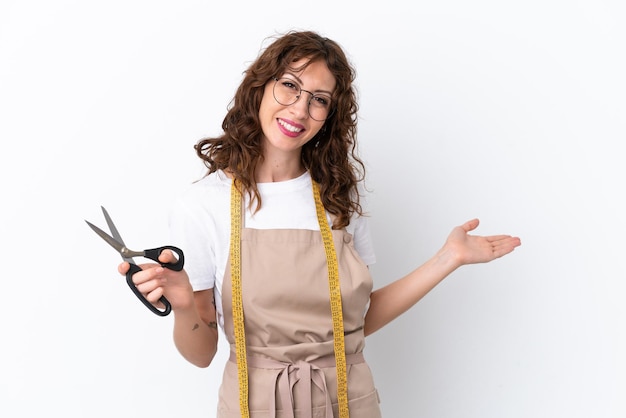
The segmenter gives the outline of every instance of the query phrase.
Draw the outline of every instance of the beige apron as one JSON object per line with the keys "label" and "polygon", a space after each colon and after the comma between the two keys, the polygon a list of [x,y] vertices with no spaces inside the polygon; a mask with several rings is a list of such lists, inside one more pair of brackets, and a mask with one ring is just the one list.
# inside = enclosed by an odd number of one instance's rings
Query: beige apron
{"label": "beige apron", "polygon": [[[241,281],[247,349],[250,418],[330,418],[338,416],[336,376],[326,254],[320,231],[287,229],[265,230],[241,228]],[[379,400],[369,367],[363,358],[364,338],[363,329],[364,315],[372,288],[372,280],[368,269],[354,249],[351,235],[344,230],[332,230],[337,255],[342,297],[350,416],[358,418],[381,418]],[[232,310],[232,288],[229,260],[225,274],[222,291],[225,333],[231,348],[231,356],[225,367],[218,403],[218,418],[240,418],[239,387],[235,352]]]}

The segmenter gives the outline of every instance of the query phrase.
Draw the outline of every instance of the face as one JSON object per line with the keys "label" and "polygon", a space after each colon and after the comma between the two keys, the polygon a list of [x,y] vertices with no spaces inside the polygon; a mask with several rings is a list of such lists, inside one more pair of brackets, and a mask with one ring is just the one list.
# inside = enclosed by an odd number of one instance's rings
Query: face
{"label": "face", "polygon": [[[263,140],[265,152],[280,152],[299,156],[303,146],[315,136],[325,123],[324,121],[316,121],[310,117],[308,108],[311,97],[305,90],[314,93],[323,93],[331,96],[336,84],[336,80],[324,62],[318,61],[309,64],[302,72],[287,72],[276,77],[289,78],[303,90],[300,98],[295,103],[286,106],[278,103],[274,97],[273,92],[275,81],[271,80],[266,84],[259,111],[259,115],[264,136]],[[295,61],[293,66],[298,68],[305,60]]]}

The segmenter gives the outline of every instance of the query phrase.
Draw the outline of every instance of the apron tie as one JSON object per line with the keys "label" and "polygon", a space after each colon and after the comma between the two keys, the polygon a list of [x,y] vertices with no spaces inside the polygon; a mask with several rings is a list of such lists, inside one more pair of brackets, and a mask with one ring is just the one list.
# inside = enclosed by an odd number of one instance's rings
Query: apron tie
{"label": "apron tie", "polygon": [[[294,387],[297,382],[301,381],[296,390],[296,398],[303,402],[299,409],[303,411],[303,418],[312,418],[312,384],[319,388],[325,396],[325,418],[333,418],[332,403],[326,383],[326,379],[322,368],[335,367],[334,355],[325,356],[309,362],[301,361],[294,363],[283,362],[259,356],[248,355],[248,367],[278,370],[270,398],[270,418],[276,418],[276,400],[279,393],[281,400],[280,407],[287,418],[295,418]],[[346,365],[364,363],[363,353],[346,354]],[[231,350],[229,361],[236,363],[236,354]]]}

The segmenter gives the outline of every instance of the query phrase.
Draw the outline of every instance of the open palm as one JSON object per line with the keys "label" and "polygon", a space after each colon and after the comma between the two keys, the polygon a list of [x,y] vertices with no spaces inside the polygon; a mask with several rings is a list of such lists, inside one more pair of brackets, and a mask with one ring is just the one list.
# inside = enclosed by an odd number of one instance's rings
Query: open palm
{"label": "open palm", "polygon": [[474,219],[454,228],[451,232],[446,241],[445,247],[457,256],[458,261],[462,264],[466,264],[483,263],[488,262],[508,254],[521,244],[520,238],[507,235],[502,235],[484,236],[470,235],[469,233],[478,227],[479,223],[479,219]]}

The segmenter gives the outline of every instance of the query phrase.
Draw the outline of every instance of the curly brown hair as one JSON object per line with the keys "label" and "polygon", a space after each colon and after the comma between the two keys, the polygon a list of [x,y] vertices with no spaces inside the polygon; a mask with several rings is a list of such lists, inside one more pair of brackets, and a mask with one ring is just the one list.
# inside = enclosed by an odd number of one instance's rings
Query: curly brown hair
{"label": "curly brown hair", "polygon": [[[357,185],[365,177],[365,166],[356,153],[357,101],[354,87],[355,71],[342,49],[336,42],[311,31],[291,31],[274,39],[270,45],[266,47],[244,73],[244,78],[237,90],[222,124],[224,135],[202,139],[193,147],[208,169],[207,175],[220,169],[228,171],[242,188],[251,197],[250,202],[256,201],[256,211],[262,206],[261,198],[254,177],[256,167],[262,159],[262,141],[263,134],[259,117],[259,110],[266,83],[290,69],[300,71],[312,62],[324,61],[336,80],[336,87],[333,93],[331,114],[318,134],[303,146],[301,157],[304,167],[308,169],[313,180],[319,183],[322,201],[326,210],[334,216],[333,229],[339,229],[348,225],[354,213],[363,214]],[[303,58],[307,61],[302,67],[294,69],[291,64]]]}

